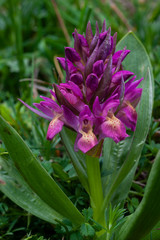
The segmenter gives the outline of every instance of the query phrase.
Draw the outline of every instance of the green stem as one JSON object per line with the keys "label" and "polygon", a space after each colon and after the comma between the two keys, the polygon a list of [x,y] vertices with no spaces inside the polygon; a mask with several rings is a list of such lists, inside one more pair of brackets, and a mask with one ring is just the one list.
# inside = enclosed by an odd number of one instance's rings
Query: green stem
{"label": "green stem", "polygon": [[110,240],[110,233],[107,232],[106,240]]}
{"label": "green stem", "polygon": [[86,155],[86,161],[88,180],[89,184],[89,188],[90,196],[91,206],[93,210],[93,219],[98,222],[103,226],[105,226],[105,223],[104,216],[101,216],[100,210],[102,206],[103,202],[103,194],[101,178],[100,170],[99,159],[97,158]]}

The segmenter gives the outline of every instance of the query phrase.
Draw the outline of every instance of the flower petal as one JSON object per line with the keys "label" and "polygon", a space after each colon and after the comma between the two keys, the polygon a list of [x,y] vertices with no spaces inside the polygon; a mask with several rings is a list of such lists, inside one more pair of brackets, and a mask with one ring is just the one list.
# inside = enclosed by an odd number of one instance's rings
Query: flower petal
{"label": "flower petal", "polygon": [[53,118],[54,114],[53,116],[53,111],[49,108],[46,106],[44,106],[39,103],[34,103],[32,104],[42,112],[52,118]]}
{"label": "flower petal", "polygon": [[122,75],[123,77],[125,82],[129,77],[132,77],[130,76],[134,75],[134,73],[129,71],[123,70],[121,71],[120,71],[116,73],[112,76],[112,83],[115,84],[120,84],[121,83]]}
{"label": "flower petal", "polygon": [[93,36],[91,25],[90,20],[87,25],[86,32],[86,39],[89,46],[90,46],[91,42],[92,42]]}
{"label": "flower petal", "polygon": [[46,101],[53,102],[54,100],[48,97],[42,96],[40,94],[40,98],[41,98]]}
{"label": "flower petal", "polygon": [[87,115],[90,116],[92,115],[90,114],[92,114],[90,109],[89,109],[88,105],[86,105],[82,108],[84,109],[80,112],[79,117],[80,118],[82,118]]}
{"label": "flower petal", "polygon": [[143,79],[142,77],[140,80],[138,80],[134,81],[136,77],[137,76],[134,77],[128,81],[125,85],[125,95],[127,92],[134,91],[139,84],[140,84]]}
{"label": "flower petal", "polygon": [[68,82],[74,94],[80,98],[81,99],[83,99],[83,95],[79,87],[80,86],[77,86],[74,82],[70,81]]}
{"label": "flower petal", "polygon": [[53,101],[54,102],[48,101],[44,101],[40,102],[41,106],[43,106],[51,109],[53,113],[53,111],[60,113],[62,112],[62,110],[60,106],[55,102]]}
{"label": "flower petal", "polygon": [[92,53],[97,44],[99,37],[99,29],[97,21],[96,24],[96,32],[94,36],[90,45],[90,50],[89,48],[90,51],[90,55]]}
{"label": "flower petal", "polygon": [[123,58],[122,56],[121,63],[130,52],[130,50],[124,50],[126,51],[120,50],[116,52],[115,52],[112,58],[112,61],[113,65],[117,65],[119,59],[122,53],[123,53]]}
{"label": "flower petal", "polygon": [[139,88],[137,89],[136,89],[133,91],[132,91],[125,96],[125,100],[129,101],[135,109],[135,107],[136,107],[140,100],[142,93],[143,89]]}
{"label": "flower petal", "polygon": [[82,74],[78,73],[75,73],[71,75],[70,80],[71,81],[78,85],[81,85],[83,83],[83,79]]}
{"label": "flower petal", "polygon": [[99,100],[98,96],[97,96],[93,104],[93,114],[98,117],[99,116],[101,115],[102,110]]}
{"label": "flower petal", "polygon": [[89,74],[86,80],[86,86],[92,90],[93,91],[95,91],[97,89],[98,85],[98,78],[94,73],[90,73],[92,74]]}
{"label": "flower petal", "polygon": [[81,138],[79,134],[77,135],[78,139],[77,144],[77,148],[81,150],[81,151],[85,153],[95,146],[96,145],[98,144],[98,141],[95,135],[92,131],[87,132],[89,133],[81,132]]}
{"label": "flower petal", "polygon": [[96,61],[93,65],[93,73],[94,73],[98,76],[100,76],[103,72],[104,67],[103,60],[100,60]]}
{"label": "flower petal", "polygon": [[[67,61],[69,73],[72,73],[77,72],[77,68],[74,66],[72,62],[67,59]],[[66,68],[66,65],[65,58],[57,57],[57,59],[61,65],[64,70],[68,70]]]}
{"label": "flower petal", "polygon": [[130,135],[126,134],[126,130],[124,124],[117,118],[113,115],[112,117],[108,117],[107,116],[106,121],[103,122],[100,127],[100,139],[108,137],[111,138],[117,143],[120,141],[124,140],[124,139]]}
{"label": "flower petal", "polygon": [[80,56],[76,51],[74,48],[66,47],[65,50],[66,57],[72,62],[75,63],[73,62],[80,61],[81,60]]}
{"label": "flower petal", "polygon": [[74,115],[72,111],[65,106],[62,106],[64,119],[66,125],[70,126],[71,127],[75,130],[78,131],[78,127],[79,123],[77,116],[75,114]]}
{"label": "flower petal", "polygon": [[133,131],[135,131],[137,119],[137,113],[135,109],[129,102],[126,102],[121,106],[125,105],[125,107],[122,107],[122,108],[118,113],[116,116],[117,117],[128,127]]}
{"label": "flower petal", "polygon": [[45,114],[41,112],[40,112],[27,104],[23,101],[21,99],[17,99],[21,102],[29,109],[33,112],[42,117],[48,120],[49,120],[53,119],[49,116],[48,116]]}
{"label": "flower petal", "polygon": [[61,131],[64,124],[64,122],[60,120],[57,116],[55,116],[50,123],[48,128],[47,135],[47,140],[52,140],[56,134],[57,134]]}

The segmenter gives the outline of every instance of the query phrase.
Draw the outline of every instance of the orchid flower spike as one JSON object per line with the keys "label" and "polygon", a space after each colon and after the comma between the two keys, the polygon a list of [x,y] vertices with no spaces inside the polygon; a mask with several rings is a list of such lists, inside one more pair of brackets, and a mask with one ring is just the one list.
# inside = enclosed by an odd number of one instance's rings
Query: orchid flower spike
{"label": "orchid flower spike", "polygon": [[66,82],[58,85],[54,84],[54,91],[51,90],[51,97],[49,98],[41,96],[42,100],[39,104],[35,103],[34,105],[37,109],[30,106],[20,100],[26,107],[40,116],[50,121],[47,134],[47,139],[52,140],[56,134],[60,132],[64,126],[68,127],[78,134],[75,143],[75,151],[80,150],[85,153],[89,151],[105,138],[110,138],[117,143],[130,136],[126,132],[126,128],[129,128],[133,131],[135,131],[137,119],[136,107],[140,100],[142,92],[142,88],[137,88],[142,79],[136,80],[134,73],[123,69],[123,61],[129,53],[130,51],[125,48],[116,52],[116,33],[112,38],[111,33],[111,29],[106,30],[106,24],[104,20],[101,32],[99,30],[98,24],[96,24],[96,32],[94,36],[93,34],[90,22],[88,23],[85,36],[78,33],[76,29],[73,34],[74,42],[74,48],[68,47],[65,48],[65,58],[61,57],[57,58],[62,67],[66,72]]}

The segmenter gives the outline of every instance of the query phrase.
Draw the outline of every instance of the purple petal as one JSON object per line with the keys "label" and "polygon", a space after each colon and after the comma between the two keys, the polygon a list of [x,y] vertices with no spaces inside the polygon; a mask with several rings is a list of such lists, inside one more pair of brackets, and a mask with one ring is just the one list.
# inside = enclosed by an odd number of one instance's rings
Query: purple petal
{"label": "purple petal", "polygon": [[48,116],[52,119],[54,115],[53,116],[53,111],[49,108],[45,106],[40,105],[42,104],[36,103],[34,103],[32,104],[42,112]]}
{"label": "purple petal", "polygon": [[137,114],[135,109],[130,103],[126,102],[124,103],[126,104],[122,104],[126,106],[124,107],[122,107],[122,108],[118,113],[116,116],[128,127],[133,131],[135,131],[136,124],[137,120]]}
{"label": "purple petal", "polygon": [[92,114],[90,109],[88,105],[85,105],[82,111],[81,112],[80,111],[79,118],[83,118],[85,116],[89,116],[90,118],[91,114]]}
{"label": "purple petal", "polygon": [[121,63],[130,52],[130,50],[124,50],[126,51],[120,50],[116,52],[115,52],[112,58],[113,64],[113,65],[117,65],[119,59],[122,53],[123,53],[123,55],[121,61]]}
{"label": "purple petal", "polygon": [[78,71],[82,73],[84,72],[84,70],[85,66],[81,63],[83,62],[77,62],[75,63],[77,70]]}
{"label": "purple petal", "polygon": [[91,73],[93,69],[93,65],[95,61],[97,56],[98,50],[99,41],[98,40],[97,44],[92,53],[88,59],[85,67],[85,77],[86,77]]}
{"label": "purple petal", "polygon": [[67,83],[61,83],[59,87],[60,90],[63,94],[64,95],[68,98],[69,95],[71,98],[71,95],[78,97],[82,99],[83,97],[83,95],[79,87],[74,83],[70,81]]}
{"label": "purple petal", "polygon": [[[71,73],[77,72],[77,68],[72,64],[72,62],[67,59],[67,60],[68,67],[69,73],[73,74]],[[61,65],[64,70],[66,70],[66,65],[65,58],[57,57],[57,59]]]}
{"label": "purple petal", "polygon": [[42,96],[39,97],[46,101],[54,102],[54,100],[48,97]]}
{"label": "purple petal", "polygon": [[90,49],[90,55],[92,53],[97,44],[99,37],[99,29],[97,21],[96,24],[96,34],[95,34],[91,43],[90,47],[89,51]]}
{"label": "purple petal", "polygon": [[17,99],[21,102],[29,109],[33,112],[42,117],[48,120],[49,120],[53,119],[49,116],[48,116],[45,114],[41,112],[40,112],[27,104],[20,99]]}
{"label": "purple petal", "polygon": [[51,95],[56,99],[56,95],[54,91],[52,90],[50,90]]}
{"label": "purple petal", "polygon": [[139,84],[140,84],[143,79],[142,77],[140,80],[138,80],[134,81],[135,78],[134,77],[128,81],[125,85],[125,94],[131,91],[134,91]]}
{"label": "purple petal", "polygon": [[80,61],[81,60],[80,56],[76,51],[74,48],[66,47],[65,50],[66,57],[72,62],[75,63],[73,62]]}
{"label": "purple petal", "polygon": [[86,80],[86,86],[92,90],[93,91],[95,91],[97,89],[98,85],[98,77],[93,73],[92,73],[89,75],[88,76]]}
{"label": "purple petal", "polygon": [[107,137],[112,138],[117,144],[120,141],[124,140],[124,139],[130,135],[126,134],[126,130],[124,125],[119,119],[114,116],[111,117],[107,117],[106,121],[101,124],[100,129],[100,139]]}
{"label": "purple petal", "polygon": [[74,40],[74,48],[81,56],[81,45],[77,30],[75,29],[76,30],[72,33]]}
{"label": "purple petal", "polygon": [[85,132],[81,132],[82,136],[81,134],[81,138],[79,134],[78,134],[77,138],[79,139],[76,141],[77,145],[76,143],[78,150],[79,148],[82,152],[86,153],[87,152],[96,145],[98,144],[98,141],[95,135],[91,130],[90,132],[86,133]]}
{"label": "purple petal", "polygon": [[73,111],[73,106],[75,110],[79,113],[85,104],[84,103],[82,100],[83,99],[83,95],[80,89],[77,85],[70,81],[67,83],[61,83],[59,87],[58,85],[58,90],[59,88],[60,92],[63,96],[61,96],[60,101],[62,101],[62,97],[66,97],[65,98],[70,105],[70,107],[65,104],[65,101],[60,103],[61,105],[65,105],[66,106],[74,112],[76,111]]}
{"label": "purple petal", "polygon": [[[59,91],[60,89],[61,95],[62,93],[65,98],[70,104],[71,105],[75,105],[79,99],[78,100],[77,96],[74,95],[72,91],[70,94],[69,89],[63,88],[60,86]],[[61,103],[61,105],[66,105],[62,103]]]}
{"label": "purple petal", "polygon": [[112,79],[112,56],[110,55],[107,65],[105,69],[102,77],[99,83],[97,91],[95,93],[98,97],[99,95],[99,99],[101,103],[105,101],[107,99],[108,95],[108,91],[110,87]]}
{"label": "purple petal", "polygon": [[56,115],[55,118],[53,118],[49,125],[47,133],[47,140],[52,140],[56,134],[58,134],[62,129],[64,124]]}
{"label": "purple petal", "polygon": [[99,116],[101,115],[102,111],[102,110],[99,100],[98,96],[97,96],[93,104],[93,114],[98,117]]}
{"label": "purple petal", "polygon": [[76,51],[80,54],[81,57],[82,55],[83,60],[86,60],[86,56],[88,56],[89,52],[89,47],[87,41],[84,37],[83,35],[79,34],[78,33],[76,29],[75,28],[75,32],[72,34],[74,38],[74,47]]}
{"label": "purple petal", "polygon": [[114,100],[110,99],[112,100],[105,102],[107,103],[104,103],[102,114],[102,116],[105,116],[106,117],[109,110],[112,110],[113,108],[117,108],[119,105],[120,104],[119,99],[112,99]]}
{"label": "purple petal", "polygon": [[72,111],[65,106],[62,106],[63,111],[63,115],[65,123],[65,124],[69,126],[75,130],[78,131],[78,127],[79,123],[78,118],[76,115],[74,115]]}
{"label": "purple petal", "polygon": [[70,80],[71,81],[78,85],[81,85],[83,83],[83,79],[82,74],[78,73],[75,73],[71,75]]}
{"label": "purple petal", "polygon": [[[76,96],[74,96],[71,91],[69,91],[67,89],[60,87],[62,86],[58,86],[55,84],[54,83],[54,87],[58,103],[61,105],[64,105],[68,107],[71,111],[77,115],[79,115],[79,111],[74,107],[72,105],[69,101],[73,102],[73,101],[77,102],[77,100],[78,100]],[[68,93],[70,92],[71,92],[72,93]],[[69,98],[71,97],[72,99]]]}
{"label": "purple petal", "polygon": [[84,37],[83,35],[79,34],[78,35],[79,39],[82,46],[84,47],[88,47],[88,45],[87,41]]}
{"label": "purple petal", "polygon": [[61,113],[62,111],[61,107],[55,102],[53,101],[54,102],[47,101],[43,101],[45,102],[40,102],[41,105],[45,107],[45,106],[48,107],[54,111],[58,113]]}
{"label": "purple petal", "polygon": [[74,149],[76,152],[80,150],[79,149],[77,145],[77,143],[82,136],[82,134],[78,133],[74,144]]}
{"label": "purple petal", "polygon": [[74,94],[77,96],[81,99],[83,99],[83,95],[80,89],[74,82],[70,81],[69,82],[69,83]]}
{"label": "purple petal", "polygon": [[111,34],[110,36],[111,32],[111,30],[109,27],[106,38],[104,40],[100,46],[98,50],[97,56],[96,59],[98,60],[102,59],[101,60],[105,61],[105,60],[112,50],[113,44],[113,38],[111,41]]}
{"label": "purple petal", "polygon": [[101,44],[104,40],[106,38],[107,34],[108,31],[106,31],[104,32],[99,34],[99,41],[100,39],[99,45],[101,45]]}
{"label": "purple petal", "polygon": [[93,65],[93,73],[94,73],[98,76],[100,76],[103,72],[104,67],[103,60],[100,60],[96,61]]}
{"label": "purple petal", "polygon": [[91,42],[92,42],[93,36],[91,25],[90,20],[87,25],[86,32],[86,39],[89,46],[90,46]]}
{"label": "purple petal", "polygon": [[87,102],[91,102],[90,101],[93,95],[93,91],[89,88],[87,88],[86,91],[86,98]]}
{"label": "purple petal", "polygon": [[121,83],[122,75],[125,82],[129,77],[131,77],[133,74],[134,76],[134,73],[129,71],[123,70],[121,71],[120,71],[116,73],[112,76],[112,84],[115,85],[116,84],[117,85]]}
{"label": "purple petal", "polygon": [[139,88],[138,89],[134,89],[136,90],[129,92],[131,93],[126,93],[128,94],[124,96],[125,100],[129,101],[135,109],[135,107],[136,107],[140,100],[142,93],[143,89]]}

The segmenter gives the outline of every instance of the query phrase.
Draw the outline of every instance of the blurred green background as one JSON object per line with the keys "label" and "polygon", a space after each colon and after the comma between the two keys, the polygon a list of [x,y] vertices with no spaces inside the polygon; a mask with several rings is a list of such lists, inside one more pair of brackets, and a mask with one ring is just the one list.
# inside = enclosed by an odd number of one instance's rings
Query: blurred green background
{"label": "blurred green background", "polygon": [[[78,181],[77,177],[72,165],[58,136],[51,142],[46,141],[47,122],[36,117],[18,102],[17,98],[21,98],[29,104],[33,102],[39,101],[39,94],[47,95],[54,82],[58,82],[63,73],[56,59],[56,56],[64,56],[64,46],[73,46],[72,32],[76,29],[82,34],[85,30],[88,21],[90,20],[94,33],[96,20],[101,27],[104,19],[106,19],[107,27],[111,26],[112,31],[112,35],[117,31],[119,40],[129,31],[133,31],[143,43],[151,59],[155,81],[155,95],[153,117],[150,130],[130,194],[126,202],[127,209],[131,214],[136,208],[143,195],[145,183],[152,164],[153,159],[160,147],[160,4],[159,0],[155,1],[147,0],[92,0],[27,0],[0,0],[0,113],[22,136],[42,163],[48,172],[54,177],[65,192],[80,209],[82,209],[88,206],[88,196],[82,188]],[[46,239],[62,239],[65,234],[65,230],[59,225],[56,230],[51,226],[25,212],[16,206],[0,192],[0,239],[37,239],[41,240]],[[6,150],[4,145],[0,142],[0,153]]]}

